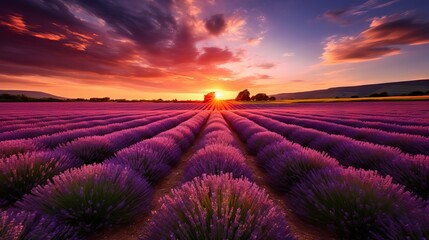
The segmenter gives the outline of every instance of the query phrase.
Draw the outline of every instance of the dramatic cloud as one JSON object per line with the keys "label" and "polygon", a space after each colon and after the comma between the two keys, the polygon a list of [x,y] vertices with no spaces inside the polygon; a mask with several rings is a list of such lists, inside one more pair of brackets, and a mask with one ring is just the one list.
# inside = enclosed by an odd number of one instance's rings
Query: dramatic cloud
{"label": "dramatic cloud", "polygon": [[199,63],[204,65],[215,64],[221,64],[234,61],[238,61],[239,59],[238,57],[234,56],[234,54],[227,49],[223,49],[215,47],[206,47],[208,48],[204,48],[204,53],[199,56],[198,61]]}
{"label": "dramatic cloud", "polygon": [[370,10],[382,8],[387,7],[395,3],[401,1],[399,0],[382,1],[376,0],[369,0],[364,3],[360,5],[355,6],[348,8],[332,10],[328,11],[323,14],[323,18],[327,19],[329,21],[340,24],[341,25],[348,25],[352,23],[353,19],[353,17],[363,15],[370,11]]}
{"label": "dramatic cloud", "polygon": [[373,19],[368,29],[362,32],[357,36],[350,36],[338,38],[336,37],[331,37],[326,44],[322,58],[323,58],[325,63],[359,62],[377,59],[387,56],[400,54],[400,45],[416,45],[429,43],[429,21],[424,21],[406,14],[404,15],[396,15]]}
{"label": "dramatic cloud", "polygon": [[261,63],[263,64],[259,64],[255,65],[256,67],[264,69],[270,69],[276,66],[276,64],[272,63]]}
{"label": "dramatic cloud", "polygon": [[[196,46],[206,39],[214,39],[224,32],[235,34],[241,31],[245,23],[241,15],[233,14],[227,19],[221,14],[213,15],[206,21],[199,17],[200,9],[194,1],[148,0],[136,1],[132,0],[116,1],[108,1],[96,0],[92,1],[76,0],[67,1],[57,0],[45,1],[33,0],[9,1],[7,8],[0,8],[0,74],[20,76],[38,76],[51,77],[54,82],[56,77],[81,83],[90,84],[141,86],[164,89],[170,89],[176,81],[179,86],[185,78],[189,84],[180,89],[194,89],[205,84],[213,84],[212,79],[225,79],[232,80],[241,78],[230,69],[216,67],[216,65],[240,61],[243,50],[239,48],[232,51],[227,48],[220,48],[206,44],[201,47]],[[215,37],[208,38],[208,34]]]}
{"label": "dramatic cloud", "polygon": [[205,26],[208,32],[213,35],[218,35],[225,31],[227,26],[226,22],[224,18],[223,14],[217,14],[212,16],[206,21]]}

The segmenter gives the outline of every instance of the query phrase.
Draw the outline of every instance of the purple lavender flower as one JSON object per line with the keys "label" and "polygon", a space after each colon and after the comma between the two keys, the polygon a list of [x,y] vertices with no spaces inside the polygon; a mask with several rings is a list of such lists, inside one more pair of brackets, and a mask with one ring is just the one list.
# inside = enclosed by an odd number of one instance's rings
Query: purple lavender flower
{"label": "purple lavender flower", "polygon": [[282,136],[276,133],[271,132],[267,131],[262,131],[264,132],[259,132],[252,135],[248,140],[246,145],[249,152],[253,154],[256,154],[262,149],[268,145],[273,144],[273,143],[283,141],[284,139]]}
{"label": "purple lavender flower", "polygon": [[390,161],[386,161],[386,163],[380,166],[380,172],[386,175],[390,175],[396,182],[402,184],[408,189],[427,200],[429,197],[429,156],[419,155],[404,155],[395,158]]}
{"label": "purple lavender flower", "polygon": [[266,172],[267,170],[267,182],[278,191],[284,193],[288,192],[292,187],[300,182],[308,174],[315,171],[327,168],[334,168],[339,167],[339,163],[335,160],[325,155],[313,150],[304,148],[297,148],[293,150],[285,152],[267,161]]}
{"label": "purple lavender flower", "polygon": [[0,239],[11,240],[23,240],[28,239],[35,240],[58,239],[78,239],[77,231],[72,227],[62,224],[56,219],[49,216],[25,211],[20,211],[13,209],[0,212]]}
{"label": "purple lavender flower", "polygon": [[[169,146],[164,146],[152,144],[139,144],[119,151],[113,158],[106,161],[106,163],[111,163],[127,165],[132,169],[139,173],[143,177],[151,184],[153,185],[166,176],[170,173],[171,167],[167,164],[172,160],[171,153],[169,150]],[[168,139],[163,137],[158,139]]]}
{"label": "purple lavender flower", "polygon": [[80,162],[72,158],[62,151],[56,151],[54,152],[32,152],[23,154],[15,155],[0,161],[0,185],[2,186],[0,189],[0,206],[4,207],[13,203],[21,198],[25,194],[30,192],[32,188],[38,185],[43,184],[54,176],[57,175],[67,169],[74,167],[79,166]]}
{"label": "purple lavender flower", "polygon": [[325,168],[326,169],[311,173],[299,184],[294,186],[287,197],[294,213],[311,223],[326,227],[337,234],[340,238],[351,239],[367,239],[371,233],[376,234],[382,232],[384,228],[377,223],[380,218],[387,219],[394,219],[404,216],[408,216],[417,212],[423,211],[424,203],[405,190],[402,186],[393,184],[390,177],[382,177],[373,171],[358,170],[351,168],[345,169],[337,168],[333,169]]}
{"label": "purple lavender flower", "polygon": [[30,140],[25,139],[23,140],[14,140],[0,141],[0,158],[3,158],[18,154],[37,150],[37,148],[35,144]]}
{"label": "purple lavender flower", "polygon": [[126,166],[113,164],[96,164],[94,165],[86,165],[80,168],[69,170],[55,177],[47,185],[34,188],[30,194],[25,196],[21,201],[16,203],[17,207],[24,210],[30,210],[56,217],[63,222],[72,226],[76,226],[81,232],[93,232],[101,228],[132,221],[135,217],[148,212],[151,204],[153,191],[147,181],[140,177],[138,173]]}
{"label": "purple lavender flower", "polygon": [[225,132],[226,131],[221,130],[217,130],[208,133],[201,139],[196,148],[200,149],[207,145],[215,144],[219,144],[227,146],[231,146],[237,148],[238,150],[239,146],[229,130]]}
{"label": "purple lavender flower", "polygon": [[209,145],[197,151],[191,158],[185,171],[184,182],[189,181],[196,177],[202,176],[204,174],[211,175],[209,174],[218,175],[224,173],[231,173],[233,178],[238,178],[245,177],[252,181],[254,179],[250,168],[246,165],[244,157],[239,150],[233,147],[221,145],[214,145]]}
{"label": "purple lavender flower", "polygon": [[113,144],[106,138],[101,136],[94,136],[88,137],[80,138],[64,146],[64,150],[68,152],[73,156],[82,161],[86,164],[95,163],[99,163],[108,158],[112,156],[115,152]]}
{"label": "purple lavender flower", "polygon": [[[192,132],[186,127],[182,127],[180,126],[173,129],[163,132],[156,136],[163,137],[168,137],[173,139],[180,147],[182,151],[184,151],[189,148],[194,140],[194,136]],[[188,133],[190,134],[192,135],[188,135]]]}
{"label": "purple lavender flower", "polygon": [[160,200],[161,207],[157,212],[153,212],[154,216],[150,223],[149,230],[144,239],[295,239],[289,231],[289,227],[285,220],[285,214],[269,198],[265,191],[246,179],[234,179],[231,174],[217,176],[204,176],[184,184],[179,189],[173,189],[171,193]]}
{"label": "purple lavender flower", "polygon": [[266,170],[267,166],[268,168],[267,162],[273,158],[274,158],[283,154],[284,153],[296,148],[295,144],[286,140],[282,140],[284,141],[278,141],[271,144],[265,146],[265,147],[261,148],[257,155],[255,159],[258,165],[262,168]]}
{"label": "purple lavender flower", "polygon": [[371,169],[378,169],[395,158],[401,155],[401,152],[397,149],[376,145],[369,143],[357,141],[345,141],[339,143],[330,150],[329,154],[334,157],[343,165],[348,166],[352,166],[356,168]]}
{"label": "purple lavender flower", "polygon": [[180,159],[182,154],[182,152],[179,145],[172,138],[168,137],[157,136],[157,137],[152,138],[138,143],[134,145],[131,147],[152,149],[157,152],[161,158],[160,161],[162,161],[167,164],[172,166],[176,164]]}

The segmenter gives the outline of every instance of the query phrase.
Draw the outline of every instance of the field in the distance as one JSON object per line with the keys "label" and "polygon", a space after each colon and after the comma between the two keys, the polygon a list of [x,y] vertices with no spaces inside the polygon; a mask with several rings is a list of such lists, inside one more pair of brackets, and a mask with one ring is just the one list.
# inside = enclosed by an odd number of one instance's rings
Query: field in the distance
{"label": "field in the distance", "polygon": [[428,101],[371,102],[243,104],[218,101],[211,103],[0,103],[0,239],[429,239],[429,106]]}

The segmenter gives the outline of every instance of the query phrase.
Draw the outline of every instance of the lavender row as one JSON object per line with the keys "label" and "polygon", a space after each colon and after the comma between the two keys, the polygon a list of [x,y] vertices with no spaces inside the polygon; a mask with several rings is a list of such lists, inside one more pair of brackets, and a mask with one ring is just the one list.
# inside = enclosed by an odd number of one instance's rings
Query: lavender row
{"label": "lavender row", "polygon": [[176,126],[180,123],[190,118],[197,113],[189,111],[174,117],[167,118],[158,116],[161,120],[149,123],[149,124],[132,128],[128,128],[101,136],[92,136],[79,138],[58,148],[57,151],[65,151],[78,160],[83,164],[99,163],[113,156],[118,151],[141,141],[152,137],[160,133]]}
{"label": "lavender row", "polygon": [[[429,126],[429,122],[426,120],[419,119],[419,121],[416,121],[412,118],[406,117],[404,118],[403,116],[408,114],[409,113],[404,113],[399,117],[383,116],[383,123],[402,125],[409,126]],[[366,113],[357,113],[359,114],[347,113],[339,114],[333,113],[328,114],[332,117],[345,117],[354,119],[367,122],[380,122],[380,115],[379,113],[371,115],[366,115]]]}
{"label": "lavender row", "polygon": [[48,120],[40,119],[38,118],[39,121],[31,123],[25,122],[27,123],[15,124],[8,124],[4,126],[0,127],[0,133],[26,128],[43,127],[51,125],[67,124],[71,123],[76,122],[99,120],[104,120],[114,118],[126,117],[130,117],[130,114],[102,114],[86,115],[78,114],[80,115],[75,115],[71,118],[65,119],[59,119],[47,121]]}
{"label": "lavender row", "polygon": [[[152,198],[152,188],[149,184],[155,184],[155,178],[164,173],[165,169],[179,160],[182,151],[181,146],[182,136],[192,142],[207,118],[208,112],[203,112],[172,129],[165,131],[151,139],[140,142],[118,152],[115,157],[100,165],[88,165],[78,169],[68,171],[54,178],[52,182],[44,186],[36,187],[30,195],[25,196],[23,200],[16,204],[21,210],[34,211],[40,215],[58,219],[62,225],[71,226],[76,232],[85,234],[104,227],[132,221],[136,217],[149,211]],[[51,229],[40,229],[50,233]],[[68,238],[57,234],[61,239]]]}
{"label": "lavender row", "polygon": [[126,148],[116,153],[114,157],[105,161],[108,163],[121,164],[126,165],[137,172],[143,177],[153,186],[170,173],[173,166],[177,164],[184,152],[188,150],[194,142],[197,135],[207,120],[209,112],[203,111],[174,128],[163,132],[152,138],[143,141]]}
{"label": "lavender row", "polygon": [[[290,234],[282,212],[270,201],[265,193],[246,178],[238,178],[230,170],[237,172],[242,165],[230,168],[231,163],[245,161],[236,147],[236,143],[231,140],[232,135],[219,112],[213,112],[209,119],[200,143],[196,145],[197,151],[191,158],[185,170],[184,183],[180,188],[174,189],[172,193],[160,200],[161,209],[155,212],[147,234],[144,239],[165,239],[174,236],[185,239],[240,239],[244,238],[277,239],[294,239]],[[228,175],[222,174],[229,171]]]}
{"label": "lavender row", "polygon": [[169,239],[173,236],[178,239],[296,239],[290,234],[284,213],[270,200],[265,192],[249,180],[253,178],[250,170],[244,163],[245,159],[236,147],[237,143],[231,140],[232,135],[220,113],[214,110],[209,118],[200,143],[197,147],[196,153],[192,155],[185,169],[185,175],[183,179],[185,183],[160,200],[161,208],[154,212],[146,234],[143,239]]}
{"label": "lavender row", "polygon": [[35,187],[44,183],[51,178],[68,169],[81,166],[85,164],[100,163],[106,159],[111,157],[119,150],[146,139],[173,127],[196,114],[192,112],[183,114],[179,116],[166,119],[151,123],[145,126],[124,130],[101,136],[80,138],[53,151],[45,152],[30,152],[25,154],[21,154],[0,160],[0,182],[3,187],[0,191],[0,207],[7,207],[17,201],[25,194],[30,192]]}
{"label": "lavender row", "polygon": [[[0,125],[1,129],[11,127],[17,126],[18,127],[23,127],[34,124],[47,125],[51,122],[62,121],[68,121],[81,118],[84,117],[96,117],[112,115],[111,113],[100,114],[96,114],[80,113],[78,115],[74,114],[60,115],[57,114],[53,115],[52,114],[48,115],[44,115],[38,114],[33,113],[28,117],[23,117],[20,115],[14,115],[14,119],[13,120],[5,121],[0,122]],[[120,115],[124,115],[126,114],[122,114]]]}
{"label": "lavender row", "polygon": [[306,119],[295,117],[289,117],[265,113],[264,115],[268,117],[288,124],[292,124],[304,127],[318,130],[332,134],[343,135],[354,139],[397,148],[401,149],[403,152],[413,154],[422,154],[429,155],[429,138],[427,137],[408,134],[396,133],[392,133],[380,130],[365,128],[356,128],[337,124],[323,121]]}
{"label": "lavender row", "polygon": [[27,139],[32,138],[43,135],[48,135],[60,132],[82,128],[88,128],[107,124],[114,123],[119,123],[132,120],[146,116],[144,115],[142,116],[125,116],[115,117],[111,118],[105,117],[101,120],[99,119],[90,121],[86,119],[82,119],[77,122],[73,121],[67,123],[59,124],[55,124],[41,127],[37,126],[33,127],[19,129],[2,133],[0,135],[0,141],[9,140],[22,139],[26,138]]}
{"label": "lavender row", "polygon": [[196,177],[200,177],[204,174],[209,175],[218,175],[224,173],[231,173],[233,178],[239,178],[246,177],[252,182],[254,178],[251,169],[246,165],[246,160],[238,146],[239,146],[233,136],[221,114],[217,111],[213,111],[208,119],[207,126],[203,131],[201,140],[197,144],[195,152],[190,158],[185,168],[185,173],[183,178],[183,182],[190,181]]}
{"label": "lavender row", "polygon": [[402,186],[393,183],[390,177],[381,177],[375,172],[341,167],[334,159],[310,149],[298,145],[288,141],[278,134],[270,132],[266,129],[247,119],[230,112],[223,112],[226,119],[256,156],[256,161],[267,173],[267,181],[280,192],[286,194],[285,201],[289,203],[294,214],[309,223],[324,227],[342,239],[424,239],[429,232],[429,215],[424,202],[405,190]]}
{"label": "lavender row", "polygon": [[413,156],[401,153],[398,149],[387,147],[359,141],[347,137],[336,135],[331,135],[321,131],[310,129],[288,124],[269,118],[255,115],[243,112],[238,113],[248,118],[272,131],[280,134],[286,138],[301,145],[310,147],[318,151],[325,152],[336,159],[343,165],[372,170],[376,170],[383,175],[389,175],[398,183],[405,186],[409,190],[426,199],[429,199],[429,157],[421,155],[417,155]]}
{"label": "lavender row", "polygon": [[426,126],[411,126],[395,124],[387,123],[383,122],[383,118],[380,116],[380,122],[369,122],[353,119],[347,118],[347,120],[343,118],[325,116],[323,115],[315,116],[299,114],[276,112],[276,114],[287,115],[291,115],[300,118],[305,117],[305,119],[317,120],[349,126],[356,128],[370,128],[377,129],[389,132],[412,134],[424,136],[429,136],[429,128]]}
{"label": "lavender row", "polygon": [[138,119],[124,123],[114,123],[103,126],[99,126],[90,128],[85,128],[62,132],[50,135],[40,136],[36,138],[32,139],[9,140],[0,142],[0,158],[10,156],[16,154],[39,150],[48,149],[52,149],[57,147],[61,144],[67,143],[77,138],[81,137],[97,135],[101,135],[129,128],[132,128],[144,125],[163,118],[171,116],[176,114],[169,113],[171,114],[167,114],[155,116],[150,116],[144,119]]}

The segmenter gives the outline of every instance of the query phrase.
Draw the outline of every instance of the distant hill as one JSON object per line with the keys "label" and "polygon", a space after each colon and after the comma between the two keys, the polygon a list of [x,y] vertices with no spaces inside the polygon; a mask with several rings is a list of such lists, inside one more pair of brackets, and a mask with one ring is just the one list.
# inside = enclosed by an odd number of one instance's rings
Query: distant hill
{"label": "distant hill", "polygon": [[34,91],[18,90],[0,90],[0,95],[4,94],[13,95],[24,95],[27,97],[37,99],[53,98],[55,99],[64,100],[68,98],[66,98],[38,91]]}
{"label": "distant hill", "polygon": [[287,93],[283,93],[272,95],[273,96],[280,100],[285,99],[299,99],[322,98],[334,98],[338,97],[340,98],[359,97],[363,97],[381,93],[386,92],[390,96],[395,96],[406,95],[412,92],[417,91],[425,92],[429,91],[429,78],[424,80],[417,80],[400,82],[396,82],[377,84],[363,85],[359,86],[343,87],[338,87],[320,90],[301,92]]}

